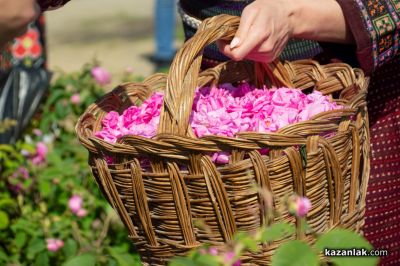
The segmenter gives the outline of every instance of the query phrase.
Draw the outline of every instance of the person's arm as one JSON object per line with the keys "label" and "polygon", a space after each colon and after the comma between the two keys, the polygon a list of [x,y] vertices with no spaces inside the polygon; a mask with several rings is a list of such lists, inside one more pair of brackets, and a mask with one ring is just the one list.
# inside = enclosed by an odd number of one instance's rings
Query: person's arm
{"label": "person's arm", "polygon": [[344,14],[340,6],[336,0],[320,0],[316,1],[312,0],[295,0],[293,5],[294,7],[292,25],[291,25],[293,32],[293,38],[300,38],[324,42],[345,43],[354,43],[354,38],[346,22]]}
{"label": "person's arm", "polygon": [[231,43],[219,43],[221,51],[230,57],[236,60],[241,60],[245,58],[257,61],[270,62],[274,60],[278,57],[285,47],[287,42],[291,38],[300,38],[319,41],[343,43],[351,43],[354,41],[351,32],[348,27],[342,10],[339,4],[334,0],[257,0],[245,8],[242,14],[240,25],[235,37]]}
{"label": "person's arm", "polygon": [[15,37],[23,34],[27,29],[28,24],[34,20],[38,14],[39,8],[38,8],[35,0],[0,0],[0,49],[9,41]]}

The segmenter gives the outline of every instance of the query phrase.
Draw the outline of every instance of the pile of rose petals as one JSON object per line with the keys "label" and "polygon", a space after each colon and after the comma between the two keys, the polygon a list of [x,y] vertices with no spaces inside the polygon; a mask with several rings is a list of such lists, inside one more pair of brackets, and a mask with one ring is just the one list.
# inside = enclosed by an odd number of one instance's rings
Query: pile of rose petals
{"label": "pile of rose petals", "polygon": [[[234,137],[237,132],[274,132],[287,125],[306,120],[319,113],[342,108],[328,97],[317,91],[305,95],[301,90],[289,88],[270,89],[264,88],[258,89],[246,83],[241,83],[236,87],[231,84],[223,84],[218,87],[204,87],[196,90],[194,102],[190,119],[190,123],[197,137],[212,135]],[[125,110],[121,115],[114,111],[109,112],[102,121],[103,129],[94,135],[113,144],[119,138],[126,135],[137,135],[150,138],[156,135],[164,95],[160,92],[156,92],[139,106],[132,106]],[[218,161],[218,155],[214,155],[213,159]]]}

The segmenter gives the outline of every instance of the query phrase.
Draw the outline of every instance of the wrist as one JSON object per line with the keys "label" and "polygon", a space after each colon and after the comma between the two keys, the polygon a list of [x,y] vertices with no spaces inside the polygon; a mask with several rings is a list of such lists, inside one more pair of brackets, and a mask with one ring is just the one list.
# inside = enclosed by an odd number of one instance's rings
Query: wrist
{"label": "wrist", "polygon": [[288,5],[288,17],[290,32],[291,33],[290,37],[293,38],[302,38],[299,36],[303,35],[306,30],[305,28],[304,30],[304,20],[302,19],[303,15],[303,7],[302,0],[297,0],[295,1],[290,1],[288,2],[293,2]]}
{"label": "wrist", "polygon": [[343,12],[339,4],[334,0],[321,0],[317,1],[307,0],[295,0],[293,4],[293,14],[291,19],[292,31],[292,38],[299,38],[320,41],[343,43],[351,43],[354,41],[351,33],[345,20]]}

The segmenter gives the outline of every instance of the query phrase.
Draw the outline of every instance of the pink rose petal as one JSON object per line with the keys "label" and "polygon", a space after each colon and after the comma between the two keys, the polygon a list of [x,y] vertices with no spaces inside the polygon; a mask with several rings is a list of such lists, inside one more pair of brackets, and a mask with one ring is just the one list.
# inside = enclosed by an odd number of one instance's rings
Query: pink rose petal
{"label": "pink rose petal", "polygon": [[[197,137],[212,135],[234,137],[237,133],[249,131],[256,132],[275,132],[285,126],[310,119],[314,115],[326,111],[341,108],[321,93],[316,91],[308,95],[304,94],[301,90],[288,88],[270,89],[257,89],[247,83],[242,83],[235,87],[231,84],[223,84],[218,87],[205,87],[197,89],[194,99],[190,120],[190,124]],[[163,100],[163,93],[156,92],[139,106],[131,106],[120,115],[116,112],[109,112],[102,121],[103,129],[94,135],[114,144],[118,138],[127,135],[137,135],[149,138],[156,136]],[[229,153],[217,153],[212,157],[215,162],[224,164],[229,162]]]}

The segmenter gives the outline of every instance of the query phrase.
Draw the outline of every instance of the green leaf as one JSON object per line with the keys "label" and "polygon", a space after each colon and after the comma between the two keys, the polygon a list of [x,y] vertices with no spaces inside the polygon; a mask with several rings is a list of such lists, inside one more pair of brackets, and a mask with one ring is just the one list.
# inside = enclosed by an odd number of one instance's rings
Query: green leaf
{"label": "green leaf", "polygon": [[30,241],[29,241],[27,253],[27,257],[30,259],[32,259],[40,252],[44,251],[46,248],[46,246],[44,240],[39,238],[34,238]]}
{"label": "green leaf", "polygon": [[241,241],[241,243],[247,248],[245,249],[249,249],[252,252],[257,252],[259,251],[259,247],[256,241],[257,240],[255,240],[251,238],[246,238]]}
{"label": "green leaf", "polygon": [[14,150],[13,146],[5,144],[0,144],[0,151],[2,151],[6,152],[11,153],[15,152],[15,148]]}
{"label": "green leaf", "polygon": [[249,234],[245,232],[239,232],[236,236],[235,238],[236,242],[243,244],[245,249],[248,249],[253,252],[257,252],[259,249],[258,245],[256,240],[249,236]]}
{"label": "green leaf", "polygon": [[49,167],[42,172],[41,175],[49,179],[55,178],[56,177],[65,175],[66,172],[63,170],[68,169],[63,167],[63,161],[61,157],[61,154],[57,153],[60,151],[56,150],[52,150],[47,156],[47,159],[49,164],[53,165],[53,167]]}
{"label": "green leaf", "polygon": [[16,246],[20,249],[25,245],[27,240],[27,236],[25,232],[18,232],[16,235],[15,239],[14,241]]}
{"label": "green leaf", "polygon": [[3,211],[0,210],[0,230],[4,230],[4,229],[8,228],[9,224],[9,219],[8,214]]}
{"label": "green leaf", "polygon": [[118,263],[116,262],[117,261],[111,258],[109,258],[107,264],[107,266],[118,266]]}
{"label": "green leaf", "polygon": [[210,255],[203,255],[196,257],[195,263],[199,264],[197,265],[212,266],[219,266],[220,264],[220,263],[217,258],[217,257]]}
{"label": "green leaf", "polygon": [[87,253],[80,255],[73,258],[61,265],[64,266],[83,266],[81,265],[90,266],[94,266],[96,262],[96,261],[95,257],[91,254],[90,253]]}
{"label": "green leaf", "polygon": [[295,232],[295,227],[291,224],[279,222],[273,224],[262,232],[261,241],[264,242],[268,242],[277,240],[285,238],[294,234]]}
{"label": "green leaf", "polygon": [[119,250],[113,247],[108,248],[108,252],[109,251],[111,256],[117,261],[119,266],[130,266],[134,263],[135,259],[133,256],[127,253],[123,253],[119,252]]}
{"label": "green leaf", "polygon": [[2,198],[4,199],[0,199],[0,209],[10,208],[11,207],[15,205],[14,199],[13,201],[11,198]]}
{"label": "green leaf", "polygon": [[50,104],[58,102],[59,98],[62,98],[66,92],[64,90],[60,90],[54,91],[53,89],[53,91],[50,95],[46,102],[46,104]]}
{"label": "green leaf", "polygon": [[[35,222],[26,220],[21,218],[11,225],[12,230],[15,232],[19,231],[20,230],[27,232],[29,235],[34,236],[38,236],[42,233],[39,229],[38,231],[37,225]],[[29,205],[24,205],[27,206]]]}
{"label": "green leaf", "polygon": [[66,258],[68,259],[76,255],[78,248],[77,242],[74,240],[70,238],[66,240],[64,245],[63,250],[64,253]]}
{"label": "green leaf", "polygon": [[[323,235],[316,241],[315,246],[317,250],[324,253],[325,249],[338,250],[343,250],[362,249],[371,250],[372,248],[371,244],[364,238],[356,233],[352,231],[343,229],[335,229]],[[327,258],[336,265],[341,266],[370,266],[377,265],[378,261],[378,257],[355,257],[351,256],[347,257],[338,256],[336,257],[332,256]]]}
{"label": "green leaf", "polygon": [[179,257],[171,260],[168,265],[171,266],[202,266],[204,265],[195,262],[188,258],[180,257]]}
{"label": "green leaf", "polygon": [[319,266],[318,256],[313,251],[310,246],[303,242],[299,240],[293,240],[282,245],[277,249],[272,257],[272,266]]}
{"label": "green leaf", "polygon": [[23,186],[24,188],[28,188],[32,185],[33,181],[32,179],[27,179],[23,181]]}
{"label": "green leaf", "polygon": [[8,255],[4,252],[2,248],[0,246],[0,262],[5,261],[9,260],[8,259]]}
{"label": "green leaf", "polygon": [[34,264],[34,266],[45,266],[49,265],[49,258],[47,252],[43,252],[39,254],[36,258]]}
{"label": "green leaf", "polygon": [[39,190],[40,192],[43,197],[47,197],[51,194],[52,186],[49,181],[43,179],[39,181]]}

